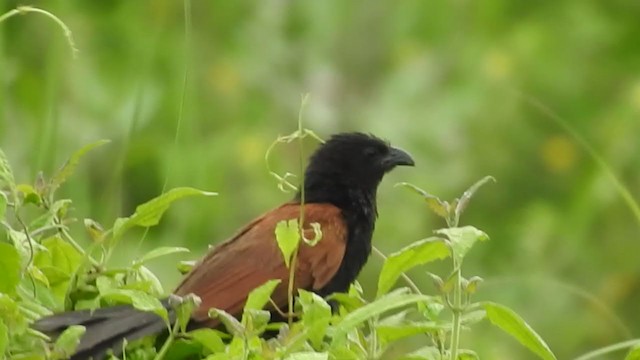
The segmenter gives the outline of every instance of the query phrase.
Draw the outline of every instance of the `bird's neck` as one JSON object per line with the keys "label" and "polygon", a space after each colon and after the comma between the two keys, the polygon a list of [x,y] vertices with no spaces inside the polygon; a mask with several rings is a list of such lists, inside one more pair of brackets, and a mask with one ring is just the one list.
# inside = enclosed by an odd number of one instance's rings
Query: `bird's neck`
{"label": "bird's neck", "polygon": [[299,190],[295,197],[295,201],[307,203],[330,203],[341,209],[345,215],[348,214],[357,218],[361,221],[374,222],[377,216],[376,187],[363,187],[355,184],[341,183],[332,179],[308,181],[304,183],[304,194]]}

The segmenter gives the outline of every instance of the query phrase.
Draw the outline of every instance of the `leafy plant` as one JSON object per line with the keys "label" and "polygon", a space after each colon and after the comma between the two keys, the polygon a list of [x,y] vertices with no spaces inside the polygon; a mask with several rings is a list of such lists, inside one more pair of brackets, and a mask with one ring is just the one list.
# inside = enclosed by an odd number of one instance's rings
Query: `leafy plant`
{"label": "leafy plant", "polygon": [[[409,188],[423,198],[434,213],[445,219],[448,227],[435,231],[436,236],[419,241],[393,254],[387,258],[379,278],[378,289],[378,296],[385,294],[402,273],[416,266],[425,264],[431,261],[448,257],[452,259],[452,270],[445,278],[430,273],[438,291],[439,295],[429,302],[419,304],[418,311],[421,325],[416,327],[414,323],[400,317],[395,318],[395,330],[399,334],[413,335],[419,332],[426,334],[432,343],[412,354],[410,358],[429,359],[466,359],[479,358],[472,350],[460,348],[460,335],[462,326],[468,327],[486,318],[493,324],[513,337],[543,359],[555,359],[555,356],[539,335],[520,317],[513,311],[503,305],[490,302],[473,303],[470,298],[476,291],[482,279],[476,276],[465,278],[462,274],[463,261],[475,244],[490,239],[485,233],[472,226],[458,227],[460,217],[474,194],[481,186],[494,179],[490,177],[485,177],[470,187],[461,197],[449,202],[432,195],[412,184],[402,183],[397,185]],[[451,321],[445,321],[442,314],[445,309],[451,314]],[[414,291],[419,291],[414,285]]]}
{"label": "leafy plant", "polygon": [[130,267],[110,270],[107,266],[110,256],[127,230],[135,226],[148,227],[155,226],[173,201],[189,196],[211,196],[216,194],[191,188],[179,188],[173,189],[139,206],[131,216],[116,219],[112,227],[106,230],[92,219],[84,219],[88,248],[83,248],[71,233],[70,226],[76,221],[68,215],[73,211],[71,199],[56,199],[56,191],[73,173],[81,158],[89,151],[108,142],[100,141],[86,146],[74,153],[64,165],[47,180],[41,173],[33,184],[17,183],[5,154],[0,149],[0,213],[5,236],[0,242],[0,270],[2,274],[0,289],[0,353],[12,358],[63,359],[72,354],[84,330],[82,326],[71,327],[61,334],[54,343],[48,343],[48,337],[29,328],[28,323],[57,311],[102,307],[118,303],[128,303],[141,310],[155,312],[168,321],[167,312],[158,299],[165,293],[159,280],[144,264],[158,257],[180,252],[187,252],[186,248],[164,247],[155,249],[133,261]]}

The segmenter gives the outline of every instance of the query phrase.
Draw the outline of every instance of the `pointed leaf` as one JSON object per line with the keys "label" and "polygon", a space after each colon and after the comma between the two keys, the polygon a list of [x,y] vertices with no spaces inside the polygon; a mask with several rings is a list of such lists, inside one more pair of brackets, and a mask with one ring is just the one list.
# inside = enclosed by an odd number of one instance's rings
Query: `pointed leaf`
{"label": "pointed leaf", "polygon": [[133,305],[136,309],[148,312],[152,312],[160,316],[163,320],[168,321],[168,314],[167,310],[157,298],[138,290],[122,289],[107,289],[103,292],[101,291],[101,298],[111,299],[116,301]]}
{"label": "pointed leaf", "polygon": [[473,184],[470,188],[466,190],[457,202],[455,209],[456,217],[458,218],[464,210],[472,197],[479,188],[485,184],[490,181],[496,182],[495,178],[491,176],[487,176]]}
{"label": "pointed leaf", "polygon": [[51,179],[51,191],[54,191],[62,184],[72,175],[80,160],[86,153],[95,148],[103,145],[110,142],[110,140],[105,140],[103,139],[90,144],[86,145],[75,152],[71,156]]}
{"label": "pointed leaf", "polygon": [[449,250],[443,239],[435,237],[430,238],[418,241],[390,255],[385,262],[379,277],[377,295],[378,297],[388,292],[402,274],[414,267],[420,265],[439,259],[445,258],[449,256]]}
{"label": "pointed leaf", "polygon": [[402,186],[400,187],[405,187],[422,196],[427,203],[430,209],[437,215],[445,219],[448,219],[450,211],[450,206],[448,202],[440,199],[436,196],[430,194],[418,187],[410,183],[404,182],[395,184],[395,187]]}
{"label": "pointed leaf", "polygon": [[451,251],[456,260],[461,261],[474,244],[478,241],[485,241],[489,239],[488,235],[474,227],[470,226],[466,226],[464,227],[458,227],[441,229],[436,231],[437,234],[444,235],[450,240]]}
{"label": "pointed leaf", "polygon": [[359,308],[348,314],[334,328],[334,341],[342,341],[348,332],[360,324],[387,311],[402,307],[419,302],[429,302],[434,301],[434,297],[420,294],[408,294],[408,289],[402,288],[391,292],[364,306]]}
{"label": "pointed leaf", "polygon": [[164,294],[164,290],[160,281],[154,273],[145,266],[139,266],[138,270],[136,274],[141,280],[147,282],[149,285],[147,292],[158,297]]}
{"label": "pointed leaf", "polygon": [[244,326],[245,330],[249,336],[253,336],[262,334],[266,329],[266,327],[270,320],[270,312],[266,310],[250,309],[243,312],[241,322]]}
{"label": "pointed leaf", "polygon": [[269,302],[269,298],[281,280],[277,279],[273,280],[269,280],[260,286],[251,291],[247,299],[244,309],[246,311],[251,309],[255,310],[259,310],[263,309],[265,305]]}
{"label": "pointed leaf", "polygon": [[176,253],[182,253],[189,252],[189,249],[182,247],[160,247],[152,250],[148,252],[133,263],[133,267],[137,267],[149,261],[158,257],[164,256]]}
{"label": "pointed leaf", "polygon": [[275,232],[277,242],[283,256],[287,268],[289,268],[292,256],[298,247],[300,240],[300,233],[297,219],[293,219],[289,220],[284,220],[279,222],[276,227]]}
{"label": "pointed leaf", "polygon": [[314,293],[302,290],[299,290],[299,297],[298,299],[302,308],[302,319],[308,338],[315,349],[320,349],[322,346],[324,337],[326,336],[326,331],[331,319],[331,306],[320,296]]}
{"label": "pointed leaf", "polygon": [[235,317],[228,313],[223,310],[213,308],[209,310],[208,314],[210,318],[216,318],[220,320],[225,327],[228,332],[235,337],[241,337],[245,330],[243,326]]}
{"label": "pointed leaf", "polygon": [[84,334],[86,330],[85,326],[79,325],[72,325],[62,332],[55,342],[54,347],[54,353],[58,359],[64,359],[68,358],[73,354],[80,343],[80,339]]}
{"label": "pointed leaf", "polygon": [[484,302],[483,306],[486,312],[486,316],[492,323],[517,340],[523,345],[536,354],[542,359],[549,360],[556,360],[555,356],[541,337],[516,313],[512,310],[502,305],[491,302]]}
{"label": "pointed leaf", "polygon": [[192,331],[188,333],[189,336],[197,341],[201,344],[211,352],[215,354],[216,353],[223,353],[225,350],[225,345],[223,341],[219,331],[212,329],[207,328],[203,328]]}
{"label": "pointed leaf", "polygon": [[394,325],[379,324],[376,328],[377,334],[382,341],[387,344],[391,343],[400,339],[420,334],[433,333],[440,331],[450,329],[450,325],[446,324],[441,324],[431,321],[414,322],[406,321],[400,324]]}
{"label": "pointed leaf", "polygon": [[2,274],[2,281],[0,281],[0,292],[11,295],[15,294],[16,288],[20,281],[21,263],[19,254],[15,247],[7,243],[0,242],[0,274]]}
{"label": "pointed leaf", "polygon": [[8,200],[6,196],[3,192],[0,191],[0,219],[4,218],[8,202]]}
{"label": "pointed leaf", "polygon": [[0,148],[0,189],[4,188],[6,185],[10,190],[12,202],[16,203],[17,199],[16,186],[12,170],[8,160],[4,152]]}
{"label": "pointed leaf", "polygon": [[218,194],[187,187],[181,187],[172,189],[161,195],[137,207],[135,212],[129,217],[116,219],[113,229],[113,239],[119,239],[125,231],[134,226],[149,227],[157,225],[164,212],[168,209],[172,202],[185,197],[198,195],[201,196],[213,196]]}

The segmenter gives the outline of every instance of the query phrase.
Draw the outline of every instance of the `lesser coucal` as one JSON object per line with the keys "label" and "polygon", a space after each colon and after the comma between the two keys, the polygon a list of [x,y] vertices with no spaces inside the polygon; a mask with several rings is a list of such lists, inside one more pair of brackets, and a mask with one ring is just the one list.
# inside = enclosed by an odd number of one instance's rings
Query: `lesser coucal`
{"label": "lesser coucal", "polygon": [[[413,166],[414,162],[410,155],[373,136],[360,133],[344,133],[335,135],[317,149],[311,157],[305,173],[304,190],[304,229],[310,229],[310,223],[319,223],[323,234],[319,243],[312,247],[302,242],[299,249],[294,279],[294,288],[313,291],[322,296],[346,291],[362,269],[371,252],[371,241],[377,216],[376,192],[383,175],[399,165]],[[293,200],[260,216],[242,228],[230,239],[211,249],[185,277],[173,293],[183,296],[192,293],[200,297],[201,303],[192,316],[190,327],[217,326],[218,322],[208,317],[208,309],[213,308],[221,309],[235,316],[240,315],[249,292],[271,279],[282,279],[271,298],[279,308],[286,308],[289,273],[275,238],[275,228],[280,221],[299,218],[301,197],[299,192]],[[127,305],[101,309],[66,312],[41,319],[34,324],[35,329],[54,335],[75,323],[87,327],[73,359],[103,358],[109,349],[119,354],[124,338],[130,341],[163,331],[167,327],[160,317],[152,313],[139,311]],[[169,305],[170,318],[175,318]]]}

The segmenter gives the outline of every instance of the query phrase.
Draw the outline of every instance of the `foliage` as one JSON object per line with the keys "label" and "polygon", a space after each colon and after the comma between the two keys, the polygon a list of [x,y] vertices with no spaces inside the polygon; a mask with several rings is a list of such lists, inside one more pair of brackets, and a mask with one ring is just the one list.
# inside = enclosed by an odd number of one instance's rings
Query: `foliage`
{"label": "foliage", "polygon": [[[114,268],[128,268],[132,259],[158,246],[181,246],[199,252],[233,232],[239,224],[289,196],[272,191],[262,165],[264,151],[275,133],[288,128],[298,109],[298,92],[311,90],[314,100],[307,111],[310,122],[323,135],[345,129],[368,130],[412,151],[424,172],[406,172],[390,175],[424,185],[438,194],[450,194],[470,182],[480,173],[491,173],[500,179],[500,186],[480,198],[464,220],[479,225],[493,236],[464,260],[465,267],[485,278],[480,296],[517,308],[544,335],[559,358],[570,358],[607,343],[615,343],[614,349],[627,349],[640,332],[639,293],[637,270],[638,239],[637,202],[640,153],[638,145],[640,99],[637,3],[626,1],[452,2],[447,0],[367,3],[336,1],[281,3],[268,2],[196,2],[157,0],[104,2],[58,1],[38,3],[57,16],[57,24],[35,12],[4,19],[0,27],[0,144],[11,157],[16,180],[36,178],[39,170],[51,174],[62,158],[92,138],[111,137],[117,150],[98,153],[74,175],[56,196],[73,199],[70,210],[99,221],[85,220],[89,237],[67,224],[82,248],[89,249],[102,233],[97,222],[106,223],[165,191],[165,184],[185,184],[199,188],[232,189],[214,201],[196,200],[170,212],[153,232],[153,243],[122,240],[112,261]],[[407,245],[422,230],[441,227],[436,219],[424,216],[420,203],[389,195],[388,185],[382,184],[375,244],[388,253]],[[528,350],[489,331],[470,331],[464,337],[482,357],[526,359]],[[174,258],[167,256],[145,263],[168,290],[181,276],[173,270]],[[368,299],[375,294],[380,263],[373,258],[359,279]],[[388,357],[423,346],[421,337],[397,344]],[[409,272],[417,288],[426,288],[431,276],[420,267]],[[618,359],[617,354],[594,352],[591,359]],[[0,1],[0,13],[12,10],[17,1]],[[429,264],[429,271],[446,274],[441,261]],[[0,201],[11,204],[15,195],[7,188]],[[286,155],[272,159],[273,169],[289,160]],[[419,349],[413,357],[431,353],[430,349]],[[184,261],[180,271],[186,271],[193,263]]]}
{"label": "foliage", "polygon": [[[142,311],[154,312],[169,322],[167,311],[159,301],[164,292],[157,278],[144,265],[147,261],[186,250],[182,248],[160,247],[141,256],[125,269],[110,269],[106,262],[124,232],[134,226],[155,226],[173,201],[190,195],[214,195],[209,192],[188,188],[173,189],[139,206],[132,216],[117,219],[112,228],[105,230],[93,221],[88,221],[87,235],[93,242],[87,250],[79,246],[68,230],[67,210],[72,202],[68,199],[56,199],[56,191],[73,172],[81,157],[94,145],[81,148],[48,182],[40,176],[35,185],[15,184],[11,181],[3,181],[3,195],[17,193],[13,201],[6,204],[5,218],[2,223],[6,230],[7,242],[0,242],[2,248],[0,264],[5,275],[0,300],[3,315],[0,319],[0,343],[3,354],[12,358],[65,359],[72,354],[85,330],[83,326],[71,326],[50,343],[45,335],[28,328],[28,323],[57,311],[100,307],[118,304],[129,304]],[[449,238],[431,242],[421,241],[400,251],[389,258],[381,275],[381,282],[385,287],[372,302],[365,301],[361,289],[356,285],[346,294],[337,294],[332,298],[338,305],[338,311],[332,313],[328,301],[310,292],[301,291],[296,297],[297,320],[284,324],[269,324],[269,312],[264,309],[279,281],[272,280],[252,291],[245,306],[242,318],[238,320],[221,310],[211,309],[210,316],[219,318],[226,328],[227,334],[209,328],[188,332],[186,326],[191,312],[200,302],[194,297],[182,299],[172,296],[170,302],[179,315],[157,357],[175,358],[195,355],[208,359],[289,358],[378,358],[395,341],[407,336],[425,334],[436,340],[451,331],[451,326],[434,316],[434,312],[428,310],[450,301],[446,293],[440,298],[419,294],[411,294],[406,288],[387,292],[401,271],[452,254],[460,263],[476,239],[483,239],[485,234],[470,227],[453,228],[438,231]],[[502,307],[487,302],[485,306],[488,318],[527,346],[532,347],[545,359],[554,358],[544,343],[518,316]],[[294,237],[300,233],[295,219],[291,226],[275,229],[278,237]],[[157,353],[149,344],[144,342],[130,349],[131,354]],[[14,179],[7,159],[3,159],[3,179]],[[469,281],[459,278],[460,291],[471,293]],[[278,336],[268,341],[261,336],[268,330],[277,330]],[[279,241],[286,257],[296,248]],[[443,243],[451,251],[446,255],[432,246]],[[452,311],[456,314],[466,311],[459,303]],[[424,317],[416,322],[407,319],[420,313]],[[389,333],[391,328],[403,335],[392,337]],[[35,210],[28,217],[21,215],[28,210]],[[441,351],[440,356],[444,358],[447,353]]]}
{"label": "foliage", "polygon": [[4,180],[0,183],[3,219],[1,223],[6,237],[0,244],[0,268],[2,275],[0,294],[0,343],[3,354],[13,359],[32,358],[64,359],[72,354],[85,329],[81,326],[72,326],[62,333],[55,342],[48,344],[46,336],[29,328],[28,324],[40,317],[59,311],[102,307],[120,303],[130,304],[142,311],[153,311],[168,321],[167,311],[162,305],[159,299],[165,292],[157,278],[144,264],[156,258],[188,250],[180,247],[160,247],[141,256],[125,268],[108,268],[107,263],[124,232],[135,226],[146,227],[156,225],[171,203],[181,198],[197,195],[211,196],[216,194],[191,188],[179,188],[173,189],[139,206],[131,216],[117,219],[112,228],[105,230],[93,220],[84,219],[90,246],[82,248],[68,230],[74,219],[68,215],[73,202],[69,199],[57,199],[56,191],[72,174],[82,156],[92,148],[105,143],[101,141],[79,149],[48,181],[40,174],[34,184],[15,183],[12,169],[4,154],[0,151],[2,167],[0,177]]}

